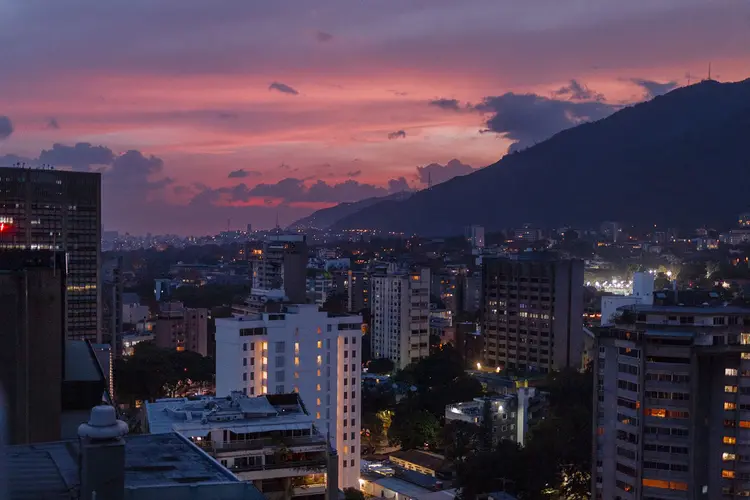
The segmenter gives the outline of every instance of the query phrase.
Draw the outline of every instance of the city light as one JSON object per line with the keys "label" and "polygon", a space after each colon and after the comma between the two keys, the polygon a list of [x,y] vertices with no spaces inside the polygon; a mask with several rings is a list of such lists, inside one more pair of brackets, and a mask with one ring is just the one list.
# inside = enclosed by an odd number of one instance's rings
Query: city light
{"label": "city light", "polygon": [[481,363],[479,362],[476,363],[477,370],[481,370]]}

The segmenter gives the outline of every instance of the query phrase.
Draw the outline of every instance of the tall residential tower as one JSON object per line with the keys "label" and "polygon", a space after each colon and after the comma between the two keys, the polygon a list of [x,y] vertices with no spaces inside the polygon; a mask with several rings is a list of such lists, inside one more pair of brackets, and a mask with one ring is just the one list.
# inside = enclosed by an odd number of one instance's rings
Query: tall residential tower
{"label": "tall residential tower", "polygon": [[0,249],[23,249],[64,251],[66,255],[66,304],[67,310],[66,333],[68,338],[89,340],[98,343],[102,342],[100,329],[101,321],[101,254],[101,177],[99,173],[75,172],[56,170],[11,168],[0,168]]}

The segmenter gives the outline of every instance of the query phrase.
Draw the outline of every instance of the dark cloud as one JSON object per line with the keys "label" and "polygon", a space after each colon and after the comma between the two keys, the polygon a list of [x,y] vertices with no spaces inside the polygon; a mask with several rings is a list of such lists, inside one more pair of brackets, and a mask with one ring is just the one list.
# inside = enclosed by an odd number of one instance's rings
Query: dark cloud
{"label": "dark cloud", "polygon": [[571,100],[590,101],[605,101],[604,95],[588,88],[586,85],[581,83],[574,79],[572,79],[568,85],[560,88],[552,93],[554,97],[566,97]]}
{"label": "dark cloud", "polygon": [[405,178],[406,177],[399,177],[399,178],[388,180],[388,189],[389,193],[394,193],[406,191],[411,191],[411,188]]}
{"label": "dark cloud", "polygon": [[143,155],[140,151],[134,150],[129,150],[115,158],[109,171],[112,176],[122,177],[122,179],[136,177],[146,177],[159,172],[163,169],[164,163],[162,159],[152,155],[148,156]]}
{"label": "dark cloud", "polygon": [[47,125],[47,129],[52,129],[56,130],[61,128],[57,119],[53,117],[48,120]]}
{"label": "dark cloud", "polygon": [[316,32],[316,40],[319,42],[324,43],[329,41],[333,39],[333,35],[329,33],[321,31]]}
{"label": "dark cloud", "polygon": [[188,186],[180,185],[177,185],[173,186],[172,191],[177,195],[182,195],[191,193],[194,191]]}
{"label": "dark cloud", "polygon": [[636,78],[629,80],[644,89],[646,93],[646,97],[649,99],[666,93],[678,87],[678,83],[676,81],[672,81],[664,83],[648,80]]}
{"label": "dark cloud", "polygon": [[0,140],[9,137],[13,133],[14,129],[13,125],[9,117],[0,114]]}
{"label": "dark cloud", "polygon": [[10,167],[19,164],[35,165],[39,162],[35,159],[34,159],[13,154],[9,154],[0,156],[0,167]]}
{"label": "dark cloud", "polygon": [[406,133],[403,129],[398,131],[387,134],[389,135],[387,136],[389,140],[392,140],[400,138],[406,138]]}
{"label": "dark cloud", "polygon": [[431,106],[434,106],[446,110],[451,110],[456,111],[460,110],[460,102],[456,99],[439,98],[439,99],[432,100],[427,103]]}
{"label": "dark cloud", "polygon": [[411,189],[404,177],[389,180],[388,188],[365,183],[360,183],[352,179],[339,183],[329,183],[319,180],[308,186],[303,179],[291,178],[286,178],[272,184],[262,183],[250,188],[244,182],[234,186],[212,189],[203,185],[190,204],[215,203],[223,199],[236,202],[245,202],[254,198],[282,200],[283,203],[306,202],[316,202],[333,203],[357,201],[366,198],[386,195]]}
{"label": "dark cloud", "polygon": [[584,122],[598,120],[615,112],[619,107],[597,101],[581,102],[552,99],[533,94],[523,94],[507,93],[500,96],[486,97],[483,102],[475,107],[478,111],[491,114],[486,123],[487,129],[503,135],[514,142],[508,151],[516,151],[533,145],[546,139],[563,130]]}
{"label": "dark cloud", "polygon": [[298,95],[300,93],[293,88],[283,83],[278,82],[274,82],[269,85],[269,90],[276,90],[283,93],[294,95]]}
{"label": "dark cloud", "polygon": [[241,169],[237,169],[239,170],[232,171],[228,174],[228,178],[238,178],[255,177],[263,175],[261,172],[257,171]]}
{"label": "dark cloud", "polygon": [[451,179],[457,176],[465,175],[474,171],[474,168],[469,165],[461,163],[458,159],[452,159],[445,165],[433,163],[424,167],[417,167],[417,175],[420,183],[426,185],[430,183],[436,185]]}
{"label": "dark cloud", "polygon": [[109,148],[102,146],[94,146],[89,143],[78,143],[72,146],[55,143],[50,150],[42,150],[39,157],[39,162],[56,166],[64,166],[71,167],[75,169],[88,170],[91,165],[110,165],[114,160],[114,154]]}
{"label": "dark cloud", "polygon": [[360,176],[362,174],[362,170],[357,170],[353,171],[350,171],[346,173],[347,176],[352,178]]}

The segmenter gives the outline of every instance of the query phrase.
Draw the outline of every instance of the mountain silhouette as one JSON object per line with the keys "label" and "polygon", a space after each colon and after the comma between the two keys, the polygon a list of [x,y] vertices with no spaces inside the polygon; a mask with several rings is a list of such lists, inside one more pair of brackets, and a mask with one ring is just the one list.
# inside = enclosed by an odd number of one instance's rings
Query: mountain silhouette
{"label": "mountain silhouette", "polygon": [[308,216],[298,220],[289,225],[288,229],[292,230],[303,229],[327,229],[345,217],[355,213],[370,206],[383,202],[394,201],[400,201],[405,199],[413,194],[409,191],[403,191],[380,197],[374,197],[368,198],[355,202],[345,202],[331,207],[318,210]]}
{"label": "mountain silhouette", "polygon": [[459,234],[466,225],[479,224],[492,231],[528,223],[549,228],[565,226],[593,227],[605,220],[617,220],[627,224],[646,225],[654,224],[690,228],[706,224],[728,224],[747,208],[750,201],[750,84],[749,80],[733,83],[721,83],[710,80],[676,90],[647,102],[624,108],[606,118],[563,131],[543,142],[522,151],[507,155],[495,164],[416,193],[404,200],[375,203],[348,214],[332,225],[333,229],[364,228],[437,236]]}

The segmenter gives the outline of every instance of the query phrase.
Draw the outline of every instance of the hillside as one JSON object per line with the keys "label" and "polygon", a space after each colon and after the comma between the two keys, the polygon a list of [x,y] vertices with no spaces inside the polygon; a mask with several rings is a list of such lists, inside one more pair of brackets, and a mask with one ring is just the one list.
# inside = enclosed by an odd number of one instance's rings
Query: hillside
{"label": "hillside", "polygon": [[356,213],[363,209],[385,201],[401,201],[411,196],[411,192],[405,191],[386,196],[369,198],[355,202],[351,202],[341,203],[335,206],[319,210],[306,217],[293,222],[288,228],[293,230],[300,229],[311,229],[309,228],[324,229],[330,227],[345,217]]}
{"label": "hillside", "polygon": [[750,79],[735,83],[705,82],[676,90],[647,102],[623,109],[605,119],[566,130],[539,144],[518,153],[507,155],[494,165],[414,194],[404,201],[372,205],[341,219],[334,227],[338,229],[358,227],[432,235],[459,234],[467,224],[480,224],[491,230],[517,226],[527,222],[545,227],[572,226],[595,226],[603,220],[617,220],[632,224],[661,224],[688,227],[732,221],[750,205]]}

